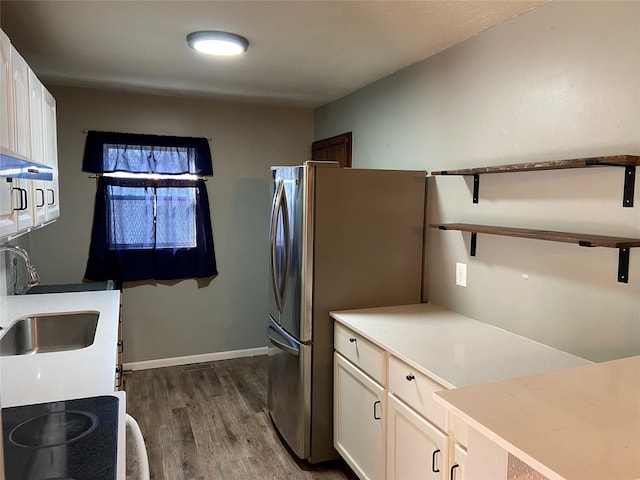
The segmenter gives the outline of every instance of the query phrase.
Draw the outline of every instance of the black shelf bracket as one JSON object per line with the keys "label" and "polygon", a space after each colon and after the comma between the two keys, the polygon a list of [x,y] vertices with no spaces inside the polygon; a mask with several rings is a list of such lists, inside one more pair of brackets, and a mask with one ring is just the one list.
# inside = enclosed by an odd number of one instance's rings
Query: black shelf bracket
{"label": "black shelf bracket", "polygon": [[471,232],[471,237],[470,252],[470,256],[475,257],[476,255],[477,234],[477,232]]}
{"label": "black shelf bracket", "polygon": [[618,282],[624,283],[628,283],[629,260],[630,256],[630,248],[620,248],[619,251],[618,274]]}
{"label": "black shelf bracket", "polygon": [[623,207],[633,207],[634,199],[635,176],[636,172],[636,166],[625,166],[625,174],[623,196]]}
{"label": "black shelf bracket", "polygon": [[[636,165],[623,165],[619,163],[610,163],[600,162],[595,159],[587,159],[585,162],[585,166],[610,166],[625,167],[623,194],[623,207],[633,207],[634,203],[634,195],[636,172]],[[473,173],[473,203],[475,204],[479,203],[480,173]],[[442,170],[441,175],[450,175],[450,173]],[[468,175],[470,174],[460,173],[463,175]]]}
{"label": "black shelf bracket", "polygon": [[474,174],[473,177],[473,204],[477,204],[479,200],[479,193],[480,175],[478,174]]}

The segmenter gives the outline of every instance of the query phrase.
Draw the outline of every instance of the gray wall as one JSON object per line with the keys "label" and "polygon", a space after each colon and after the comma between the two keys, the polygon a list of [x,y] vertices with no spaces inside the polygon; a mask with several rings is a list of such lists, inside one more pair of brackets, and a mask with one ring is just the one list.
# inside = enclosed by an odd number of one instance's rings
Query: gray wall
{"label": "gray wall", "polygon": [[124,290],[124,361],[129,362],[245,349],[266,346],[264,331],[267,300],[267,240],[270,204],[270,166],[274,164],[296,164],[308,159],[312,135],[313,113],[310,109],[279,108],[202,100],[120,93],[74,88],[49,87],[57,101],[60,183],[61,217],[57,222],[29,235],[32,259],[42,277],[42,284],[79,282],[83,279],[90,239],[95,183],[81,168],[85,136],[82,130],[97,130],[210,137],[215,175],[207,181],[219,274],[208,286],[200,288],[195,280],[185,280],[174,285],[152,284],[133,286]]}
{"label": "gray wall", "polygon": [[[353,130],[354,167],[443,169],[624,153],[640,155],[640,2],[552,2],[520,16],[315,111],[315,139],[319,139]],[[469,234],[428,229],[426,297],[434,303],[596,361],[611,359],[640,353],[640,249],[632,249],[629,284],[617,283],[617,250],[513,238],[479,235],[477,257],[469,257]],[[623,169],[607,167],[588,170],[504,174],[481,176],[480,204],[471,204],[471,181],[462,177],[430,177],[428,216],[429,222],[462,222],[636,237],[640,236],[640,178],[636,184],[636,208],[621,208]],[[455,286],[455,262],[468,264],[467,288]]]}

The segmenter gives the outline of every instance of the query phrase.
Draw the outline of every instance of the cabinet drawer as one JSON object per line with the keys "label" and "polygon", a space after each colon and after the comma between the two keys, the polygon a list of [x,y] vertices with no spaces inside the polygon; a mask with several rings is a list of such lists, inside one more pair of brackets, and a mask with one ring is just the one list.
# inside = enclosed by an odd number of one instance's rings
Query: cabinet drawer
{"label": "cabinet drawer", "polygon": [[389,356],[389,390],[409,405],[435,425],[444,431],[445,429],[445,409],[434,401],[433,397],[433,393],[437,391],[446,390],[446,388],[437,383],[410,366],[395,357]]}
{"label": "cabinet drawer", "polygon": [[468,444],[468,427],[466,423],[456,415],[449,413],[449,431],[450,435],[454,438],[457,443],[466,448]]}
{"label": "cabinet drawer", "polygon": [[382,349],[366,339],[336,321],[334,329],[334,346],[336,350],[355,365],[369,375],[380,384],[385,385],[386,381],[384,373],[385,370],[384,353]]}

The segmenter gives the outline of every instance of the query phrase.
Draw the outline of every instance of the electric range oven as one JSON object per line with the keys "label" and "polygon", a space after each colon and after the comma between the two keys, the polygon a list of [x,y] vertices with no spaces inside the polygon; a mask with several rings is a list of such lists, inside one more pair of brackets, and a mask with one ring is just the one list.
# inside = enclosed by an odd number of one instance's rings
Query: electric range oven
{"label": "electric range oven", "polygon": [[6,480],[117,480],[118,464],[118,428],[124,403],[118,394],[11,407],[2,409],[2,422],[5,472]]}

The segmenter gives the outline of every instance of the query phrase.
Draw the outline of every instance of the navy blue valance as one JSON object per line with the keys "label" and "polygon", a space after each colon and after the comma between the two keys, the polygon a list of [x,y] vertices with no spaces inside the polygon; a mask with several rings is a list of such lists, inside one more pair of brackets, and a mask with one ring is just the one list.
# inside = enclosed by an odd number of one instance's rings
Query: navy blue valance
{"label": "navy blue valance", "polygon": [[88,131],[86,141],[83,162],[83,171],[94,173],[126,172],[156,174],[191,174],[201,176],[213,176],[212,158],[207,138],[169,136],[108,132]]}

